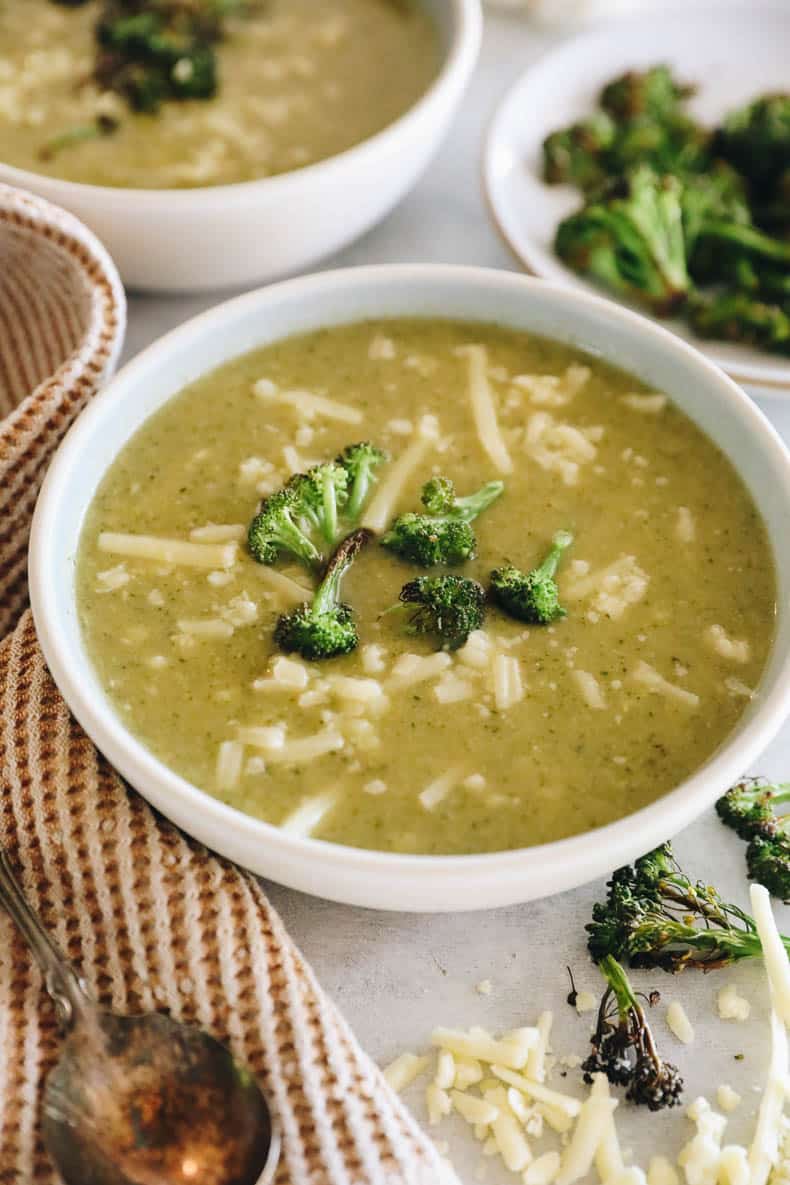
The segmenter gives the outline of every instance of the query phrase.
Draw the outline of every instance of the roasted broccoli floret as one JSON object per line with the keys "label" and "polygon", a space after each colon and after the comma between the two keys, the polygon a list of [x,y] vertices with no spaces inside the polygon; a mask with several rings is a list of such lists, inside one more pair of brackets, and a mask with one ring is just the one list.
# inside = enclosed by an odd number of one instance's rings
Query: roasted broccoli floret
{"label": "roasted broccoli floret", "polygon": [[777,93],[763,96],[729,114],[720,130],[717,140],[717,151],[750,180],[756,198],[764,197],[778,182],[785,170],[790,169],[790,93]]}
{"label": "roasted broccoli floret", "polygon": [[571,268],[648,307],[659,315],[669,314],[685,300],[690,285],[686,265],[681,203],[682,185],[672,176],[661,177],[645,166],[618,180],[558,226],[555,243],[556,252]]}
{"label": "roasted broccoli floret", "polygon": [[550,134],[543,142],[544,178],[550,184],[570,183],[586,190],[599,183],[607,174],[606,153],[613,145],[616,133],[616,125],[605,112],[596,112],[588,118]]}
{"label": "roasted broccoli floret", "polygon": [[764,301],[746,292],[734,290],[727,290],[710,294],[695,293],[688,307],[689,324],[700,337],[713,338],[760,347],[779,353],[790,354],[790,316],[780,304]]}
{"label": "roasted broccoli floret", "polygon": [[790,899],[790,815],[778,816],[773,808],[790,801],[790,783],[771,784],[757,777],[743,780],[730,789],[715,805],[720,818],[742,838],[749,841],[746,856],[750,878],[764,885],[770,892],[784,900]]}
{"label": "roasted broccoli floret", "polygon": [[368,498],[373,485],[377,479],[376,474],[378,467],[389,459],[388,453],[367,441],[349,445],[336,459],[336,464],[344,468],[348,476],[348,501],[344,512],[352,524],[356,522]]}
{"label": "roasted broccoli floret", "polygon": [[710,132],[683,114],[679,113],[664,119],[658,119],[648,115],[640,116],[617,126],[617,133],[606,155],[606,165],[610,174],[625,173],[640,165],[648,165],[660,174],[671,173],[679,177],[696,173],[706,168],[710,162],[712,137]]}
{"label": "roasted broccoli floret", "polygon": [[748,872],[750,879],[762,885],[772,894],[786,903],[790,902],[790,835],[786,825],[779,824],[773,834],[761,834],[754,837],[748,845],[746,855]]}
{"label": "roasted broccoli floret", "polygon": [[262,564],[273,565],[283,552],[289,553],[310,568],[314,568],[322,563],[322,555],[302,525],[305,515],[305,508],[298,491],[290,482],[287,486],[264,499],[249,528],[248,535],[248,545],[253,558]]}
{"label": "roasted broccoli floret", "polygon": [[748,840],[773,828],[776,822],[774,807],[790,801],[790,783],[773,784],[756,777],[741,780],[716,802],[716,810],[723,822],[734,830],[742,838]]}
{"label": "roasted broccoli floret", "polygon": [[349,653],[358,645],[358,635],[350,606],[340,601],[341,582],[360,550],[372,536],[372,532],[360,528],[351,534],[340,544],[328,564],[323,577],[311,603],[306,603],[279,618],[274,633],[274,641],[285,651],[298,653],[308,661],[325,659]]}
{"label": "roasted broccoli floret", "polygon": [[627,1087],[626,1098],[636,1104],[645,1105],[653,1112],[680,1103],[684,1083],[676,1067],[661,1059],[643,1008],[621,964],[609,954],[600,961],[599,969],[608,983],[599,1008],[596,1029],[591,1039],[593,1051],[582,1065],[586,1082],[590,1082],[594,1073],[603,1073],[612,1084]]}
{"label": "roasted broccoli floret", "polygon": [[600,96],[600,106],[617,121],[630,120],[642,115],[649,115],[658,119],[663,119],[677,111],[681,102],[695,93],[696,87],[676,81],[667,65],[659,65],[644,71],[629,71],[609,82],[602,90]]}
{"label": "roasted broccoli floret", "polygon": [[332,545],[337,542],[340,532],[340,514],[348,502],[348,473],[344,467],[334,462],[328,462],[311,467],[305,474],[298,474],[291,478],[289,485],[295,496],[299,516],[320,532],[326,542]]}
{"label": "roasted broccoli floret", "polygon": [[222,14],[210,4],[187,3],[183,0],[164,0],[155,6],[142,6],[134,0],[106,0],[96,27],[96,38],[99,52],[95,69],[96,79],[100,86],[116,91],[137,111],[154,114],[166,100],[207,99],[214,96],[218,85],[216,52],[213,44],[222,33]]}
{"label": "roasted broccoli floret", "polygon": [[[627,956],[634,967],[658,967],[674,973],[688,966],[711,970],[745,958],[758,957],[763,953],[754,920],[736,905],[725,902],[713,886],[690,880],[675,861],[670,844],[666,843],[635,862],[615,872],[609,882],[606,902],[594,905],[592,922],[587,925],[589,951],[597,963],[610,954],[619,960]],[[785,947],[790,954],[790,938],[783,938]]]}
{"label": "roasted broccoli floret", "polygon": [[251,553],[261,563],[274,564],[281,552],[289,552],[309,567],[315,568],[323,562],[322,550],[325,544],[332,546],[356,523],[373,482],[375,468],[386,459],[386,454],[367,441],[347,447],[337,460],[314,465],[305,473],[293,475],[284,488],[264,499],[249,529],[248,540]]}
{"label": "roasted broccoli floret", "polygon": [[562,555],[574,540],[569,531],[559,531],[554,536],[551,548],[540,565],[526,574],[511,564],[507,564],[493,571],[490,580],[490,592],[495,603],[511,616],[530,624],[548,624],[567,615],[566,611],[560,604],[555,576]]}
{"label": "roasted broccoli floret", "polygon": [[[422,489],[422,501],[428,513],[408,512],[395,520],[382,540],[382,544],[402,559],[426,568],[438,565],[457,565],[473,557],[476,549],[476,538],[471,523],[502,494],[505,485],[500,481],[489,482],[471,495],[456,498],[452,484],[432,478]],[[434,512],[433,507],[441,507],[440,512]]]}
{"label": "roasted broccoli floret", "polygon": [[442,650],[454,650],[465,644],[471,632],[482,627],[484,621],[486,593],[482,586],[474,580],[450,574],[435,576],[421,576],[405,584],[400,593],[399,601],[411,610],[409,617],[409,631],[416,634],[434,634]]}

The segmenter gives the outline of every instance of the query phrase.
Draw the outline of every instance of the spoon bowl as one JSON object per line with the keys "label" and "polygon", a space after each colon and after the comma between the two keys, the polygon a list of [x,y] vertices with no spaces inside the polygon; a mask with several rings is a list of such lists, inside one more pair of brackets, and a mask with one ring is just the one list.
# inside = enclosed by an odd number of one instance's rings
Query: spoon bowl
{"label": "spoon bowl", "polygon": [[262,1090],[250,1071],[235,1061],[228,1048],[197,1027],[180,1023],[160,1012],[124,1017],[99,1009],[72,968],[65,962],[23,895],[6,852],[0,849],[0,899],[22,932],[44,973],[47,991],[55,1003],[62,1028],[67,1032],[59,1060],[47,1079],[43,1107],[43,1130],[46,1146],[66,1185],[270,1185],[279,1159],[280,1137]]}

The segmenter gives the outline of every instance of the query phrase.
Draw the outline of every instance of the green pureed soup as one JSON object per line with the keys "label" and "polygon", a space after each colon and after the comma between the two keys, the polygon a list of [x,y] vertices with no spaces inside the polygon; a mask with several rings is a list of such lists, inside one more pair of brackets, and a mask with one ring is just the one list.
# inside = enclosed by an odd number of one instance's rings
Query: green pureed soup
{"label": "green pureed soup", "polygon": [[[439,72],[440,54],[436,30],[417,0],[228,0],[221,6],[210,0],[91,0],[76,7],[49,0],[0,0],[0,162],[76,182],[115,187],[172,188],[220,185],[257,179],[302,167],[344,151],[383,129],[413,106]],[[147,21],[164,11],[169,15],[163,33],[149,31]],[[231,12],[204,36],[211,12]],[[197,35],[188,14],[197,12]]]}
{"label": "green pureed soup", "polygon": [[[666,397],[600,361],[564,346],[492,325],[398,318],[335,328],[286,340],[233,361],[182,391],[144,425],[110,467],[86,518],[79,551],[78,593],[82,630],[98,674],[122,721],[164,762],[203,790],[251,815],[321,839],[401,853],[470,853],[529,846],[584,832],[648,805],[700,766],[731,732],[759,681],[772,638],[775,600],[774,567],[762,520],[730,462]],[[540,561],[556,531],[569,528],[576,540],[562,558],[557,579],[567,616],[547,625],[525,625],[489,605],[484,626],[456,651],[437,650],[430,636],[409,634],[407,612],[390,612],[404,583],[425,572],[391,554],[377,539],[364,547],[342,586],[361,636],[354,653],[312,663],[280,651],[272,638],[278,616],[309,596],[315,579],[285,554],[272,567],[256,562],[246,549],[246,529],[260,501],[294,474],[365,438],[389,451],[361,520],[378,526],[419,507],[421,486],[433,475],[447,475],[463,496],[494,479],[504,481],[504,493],[476,520],[477,556],[453,570],[487,584],[490,571],[508,560],[528,571]]]}

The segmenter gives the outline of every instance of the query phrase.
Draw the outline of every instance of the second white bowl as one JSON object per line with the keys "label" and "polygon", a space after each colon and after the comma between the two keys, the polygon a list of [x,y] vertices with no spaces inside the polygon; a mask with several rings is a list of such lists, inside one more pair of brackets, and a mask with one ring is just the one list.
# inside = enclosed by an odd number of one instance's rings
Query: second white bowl
{"label": "second white bowl", "polygon": [[73,183],[0,164],[0,180],[36,192],[76,214],[99,235],[114,257],[126,286],[156,291],[195,291],[259,283],[302,270],[352,241],[381,219],[411,188],[437,149],[463,94],[477,60],[482,26],[480,0],[421,0],[438,27],[443,67],[420,101],[387,128],[345,152],[294,172],[239,184],[182,190],[149,190],[112,188]]}

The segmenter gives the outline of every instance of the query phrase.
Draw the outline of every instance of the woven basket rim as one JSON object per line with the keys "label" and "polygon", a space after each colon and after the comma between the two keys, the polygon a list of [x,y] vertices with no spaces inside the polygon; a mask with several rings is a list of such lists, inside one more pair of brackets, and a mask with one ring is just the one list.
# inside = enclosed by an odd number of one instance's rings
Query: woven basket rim
{"label": "woven basket rim", "polygon": [[0,182],[0,244],[6,227],[23,229],[36,240],[63,253],[74,270],[80,272],[93,295],[88,322],[80,342],[55,371],[24,397],[0,424],[0,433],[18,427],[40,407],[41,401],[58,391],[74,391],[84,387],[97,387],[116,365],[124,342],[126,323],[126,297],[119,273],[109,253],[95,234],[73,215],[45,199]]}

